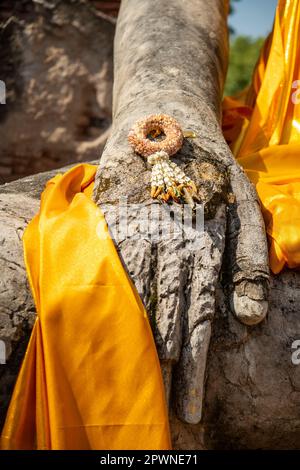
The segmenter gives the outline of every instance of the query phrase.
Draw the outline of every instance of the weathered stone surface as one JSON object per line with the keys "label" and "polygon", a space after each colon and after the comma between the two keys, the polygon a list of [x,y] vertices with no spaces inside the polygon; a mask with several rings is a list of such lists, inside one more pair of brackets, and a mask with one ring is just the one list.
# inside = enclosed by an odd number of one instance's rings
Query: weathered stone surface
{"label": "weathered stone surface", "polygon": [[300,365],[292,364],[292,345],[295,340],[300,339],[300,317],[299,313],[300,291],[300,274],[288,270],[279,275],[271,277],[269,304],[269,312],[266,320],[255,328],[239,324],[229,312],[222,291],[219,292],[214,332],[209,353],[205,403],[202,424],[193,426],[184,425],[173,417],[172,425],[174,445],[179,448],[230,449],[300,449]]}
{"label": "weathered stone surface", "polygon": [[0,106],[0,183],[34,173],[61,167],[69,162],[90,160],[99,157],[110,130],[113,74],[112,54],[115,20],[94,9],[92,3],[76,1],[67,2],[59,0],[44,1],[22,0],[16,6],[1,5],[0,18],[1,47],[0,54],[0,79],[6,83],[6,104]]}
{"label": "weathered stone surface", "polygon": [[25,194],[0,194],[0,268],[1,272],[0,281],[0,339],[5,342],[6,352],[6,364],[0,365],[0,406],[1,422],[11,394],[13,385],[24,353],[34,319],[35,311],[25,272],[21,237],[24,228],[38,208],[38,201],[33,200]]}

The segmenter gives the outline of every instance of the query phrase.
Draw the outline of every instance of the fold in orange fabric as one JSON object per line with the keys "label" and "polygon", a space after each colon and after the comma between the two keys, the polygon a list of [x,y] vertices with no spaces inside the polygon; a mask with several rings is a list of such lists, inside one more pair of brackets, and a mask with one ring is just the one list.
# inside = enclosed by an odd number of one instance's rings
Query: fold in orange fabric
{"label": "fold in orange fabric", "polygon": [[300,0],[278,0],[273,30],[266,40],[254,72],[251,86],[236,97],[225,97],[223,104],[223,133],[235,156],[256,188],[260,200],[270,244],[270,268],[275,273],[280,272],[284,266],[291,268],[299,268],[300,264]]}
{"label": "fold in orange fabric", "polygon": [[37,311],[37,316],[26,353],[20,370],[11,400],[1,438],[2,449],[171,449],[167,409],[160,366],[151,329],[146,312],[138,295],[124,269],[108,231],[103,214],[91,198],[96,166],[81,164],[62,174],[57,175],[48,182],[42,195],[40,211],[28,225],[23,236],[26,267]]}

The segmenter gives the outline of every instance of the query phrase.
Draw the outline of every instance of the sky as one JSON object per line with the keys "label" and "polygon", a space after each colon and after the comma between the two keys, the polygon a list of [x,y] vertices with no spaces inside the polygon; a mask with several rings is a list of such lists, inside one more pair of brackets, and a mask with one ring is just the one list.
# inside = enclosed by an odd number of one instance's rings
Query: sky
{"label": "sky", "polygon": [[255,37],[262,36],[266,36],[272,27],[277,1],[278,0],[241,0],[237,2],[232,2],[235,10],[229,19],[229,23],[234,29],[237,34],[245,35]]}

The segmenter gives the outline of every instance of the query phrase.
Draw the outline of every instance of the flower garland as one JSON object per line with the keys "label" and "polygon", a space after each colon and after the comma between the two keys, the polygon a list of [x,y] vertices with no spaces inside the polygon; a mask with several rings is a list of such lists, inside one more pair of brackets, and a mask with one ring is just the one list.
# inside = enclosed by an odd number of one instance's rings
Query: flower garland
{"label": "flower garland", "polygon": [[185,201],[189,203],[193,203],[193,199],[198,199],[196,185],[175,163],[170,160],[170,156],[179,151],[182,146],[184,135],[178,122],[173,118],[164,114],[158,114],[149,116],[136,122],[133,126],[128,135],[128,140],[130,144],[137,153],[147,158],[148,163],[152,165],[151,188],[151,197],[166,202],[172,199],[177,202]]}

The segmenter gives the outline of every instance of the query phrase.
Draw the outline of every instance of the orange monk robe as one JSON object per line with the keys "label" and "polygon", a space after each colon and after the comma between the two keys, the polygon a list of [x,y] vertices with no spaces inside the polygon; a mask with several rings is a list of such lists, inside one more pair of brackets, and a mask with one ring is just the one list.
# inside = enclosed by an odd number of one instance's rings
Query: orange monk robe
{"label": "orange monk robe", "polygon": [[298,268],[300,264],[300,0],[285,1],[279,0],[272,32],[266,40],[254,72],[251,86],[246,90],[235,97],[223,99],[223,129],[224,135],[238,161],[244,169],[250,180],[255,184],[262,208],[270,243],[270,267],[274,273],[278,273],[285,265],[291,268]]}

